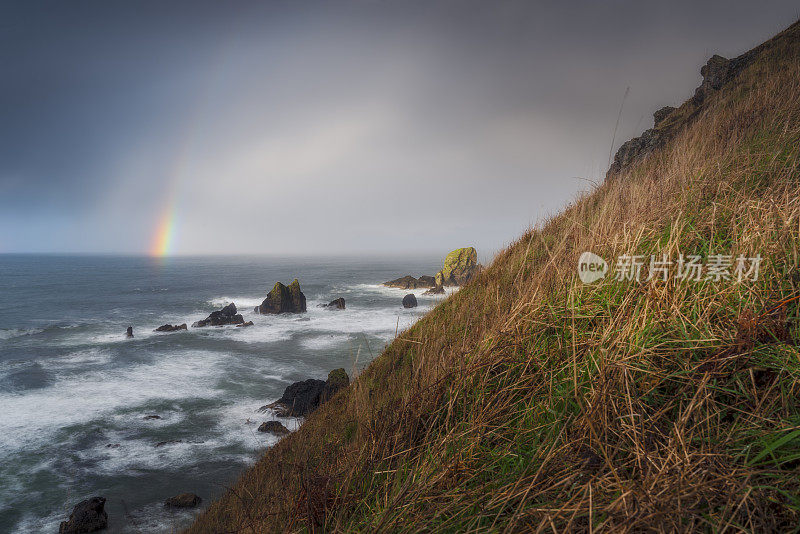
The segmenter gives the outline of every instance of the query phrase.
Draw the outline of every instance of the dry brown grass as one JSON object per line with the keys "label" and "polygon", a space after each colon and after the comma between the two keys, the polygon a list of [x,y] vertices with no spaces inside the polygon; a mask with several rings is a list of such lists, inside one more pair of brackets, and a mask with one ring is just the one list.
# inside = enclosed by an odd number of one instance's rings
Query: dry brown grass
{"label": "dry brown grass", "polygon": [[[688,531],[796,531],[800,514],[800,356],[797,345],[800,227],[800,30],[796,25],[762,52],[762,57],[716,97],[674,141],[618,178],[604,183],[500,253],[488,269],[395,340],[352,385],[311,416],[301,428],[272,449],[197,520],[188,532],[358,531]],[[764,260],[758,283],[622,282],[609,278],[588,287],[576,279],[577,258],[586,249],[610,259],[625,253],[677,257],[678,253],[762,255]]]}

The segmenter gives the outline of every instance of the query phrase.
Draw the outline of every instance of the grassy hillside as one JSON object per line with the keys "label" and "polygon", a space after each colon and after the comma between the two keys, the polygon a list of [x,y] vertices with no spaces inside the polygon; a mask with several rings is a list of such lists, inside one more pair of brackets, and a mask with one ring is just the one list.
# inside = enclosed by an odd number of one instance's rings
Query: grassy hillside
{"label": "grassy hillside", "polygon": [[[709,100],[671,142],[573,203],[564,212],[523,235],[474,280],[397,338],[349,388],[312,415],[301,429],[275,446],[190,528],[188,532],[351,531],[615,531],[660,530],[751,531],[794,530],[800,522],[800,364],[798,320],[800,224],[800,27],[797,23],[760,49],[754,62]],[[763,256],[758,280],[689,281],[685,280],[617,281],[613,275],[587,286],[577,278],[578,256],[592,250],[613,265],[622,254],[678,258],[678,254]]]}

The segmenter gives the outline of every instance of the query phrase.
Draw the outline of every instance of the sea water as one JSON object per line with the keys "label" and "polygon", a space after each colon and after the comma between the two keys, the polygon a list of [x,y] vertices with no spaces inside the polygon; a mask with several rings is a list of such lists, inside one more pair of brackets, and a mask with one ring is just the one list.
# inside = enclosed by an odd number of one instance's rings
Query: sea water
{"label": "sea water", "polygon": [[[106,496],[110,532],[169,532],[186,525],[196,511],[173,512],[162,505],[165,498],[184,492],[198,493],[207,505],[279,438],[255,431],[260,423],[275,416],[259,413],[258,408],[277,399],[289,383],[310,378],[324,379],[331,369],[343,367],[352,375],[365,367],[399,331],[403,331],[441,299],[414,291],[385,288],[380,283],[404,275],[433,275],[440,265],[440,257],[362,258],[181,257],[177,258],[0,255],[0,532],[55,532],[77,502],[94,495]],[[270,316],[253,313],[277,280],[289,284],[296,277],[307,299],[307,313]],[[191,328],[191,324],[232,301],[252,327]],[[156,333],[153,329],[165,323],[190,325],[187,331]],[[405,310],[400,301],[408,292],[415,292],[420,307]],[[318,307],[340,296],[346,300],[345,311]],[[293,431],[302,420],[282,420]],[[133,326],[134,338],[125,338],[126,327]]]}

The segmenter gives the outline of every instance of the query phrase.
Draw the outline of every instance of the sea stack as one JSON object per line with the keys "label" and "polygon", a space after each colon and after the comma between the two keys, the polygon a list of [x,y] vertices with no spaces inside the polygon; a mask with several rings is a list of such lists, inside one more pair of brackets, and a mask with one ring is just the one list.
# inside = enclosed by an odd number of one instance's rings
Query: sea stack
{"label": "sea stack", "polygon": [[306,298],[300,288],[299,282],[296,278],[288,287],[280,282],[277,282],[264,300],[261,305],[257,306],[254,311],[260,314],[301,313],[306,311]]}
{"label": "sea stack", "polygon": [[478,271],[477,258],[477,253],[475,247],[467,247],[454,250],[447,255],[443,263],[443,268],[435,275],[435,286],[460,286],[465,284],[474,277]]}

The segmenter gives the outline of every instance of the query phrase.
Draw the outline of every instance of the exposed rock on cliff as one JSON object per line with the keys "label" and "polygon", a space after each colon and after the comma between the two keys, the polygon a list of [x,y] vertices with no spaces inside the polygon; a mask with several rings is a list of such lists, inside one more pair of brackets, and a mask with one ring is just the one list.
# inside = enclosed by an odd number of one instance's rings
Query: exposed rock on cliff
{"label": "exposed rock on cliff", "polygon": [[213,312],[204,320],[198,321],[192,324],[192,327],[219,326],[231,324],[240,324],[244,322],[242,315],[237,313],[237,309],[234,303],[231,303],[221,309]]}
{"label": "exposed rock on cliff", "polygon": [[[760,51],[771,43],[766,43],[731,60],[718,55],[712,56],[700,71],[702,82],[690,99],[678,108],[667,106],[660,109],[654,113],[654,127],[643,132],[641,136],[632,139],[622,144],[615,155],[613,162],[606,174],[606,180],[628,168],[631,164],[644,157],[673,138],[680,131],[692,122],[700,113],[711,95],[733,80],[744,68],[751,64]],[[774,46],[781,40],[780,36],[770,44]]]}
{"label": "exposed rock on cliff", "polygon": [[296,278],[289,286],[285,286],[281,282],[277,282],[267,296],[260,306],[256,307],[254,311],[261,314],[301,313],[306,311],[306,298],[300,288],[299,282]]}

